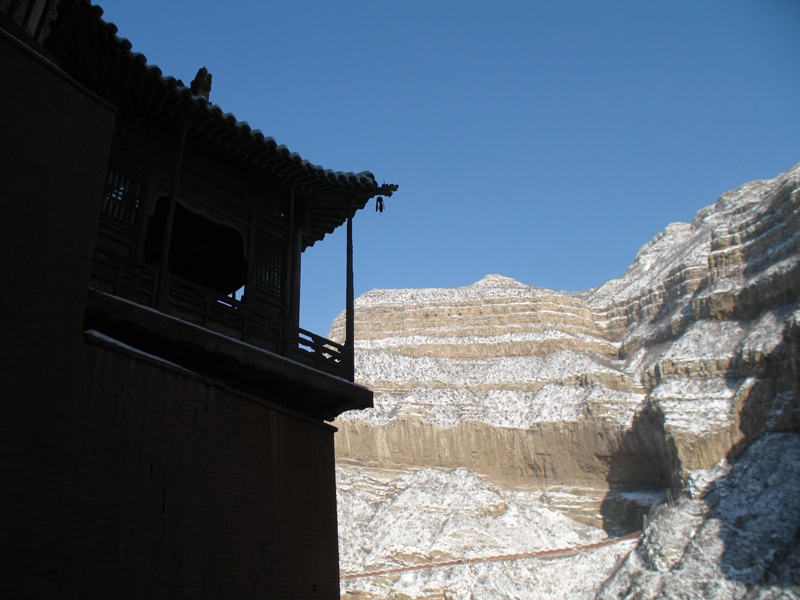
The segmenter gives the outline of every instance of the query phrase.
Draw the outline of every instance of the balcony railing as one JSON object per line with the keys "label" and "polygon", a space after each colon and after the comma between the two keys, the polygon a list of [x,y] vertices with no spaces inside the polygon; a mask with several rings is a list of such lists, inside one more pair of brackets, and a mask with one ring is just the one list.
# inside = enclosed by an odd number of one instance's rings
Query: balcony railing
{"label": "balcony railing", "polygon": [[[295,328],[289,335],[288,343],[284,343],[285,330],[279,318],[272,318],[263,312],[250,307],[243,302],[208,289],[180,277],[169,274],[163,312],[198,326],[286,357],[318,370],[340,377],[348,378],[347,359],[344,346],[301,328]],[[116,256],[96,249],[92,270],[91,285],[97,290],[150,307],[157,307],[157,268]]]}
{"label": "balcony railing", "polygon": [[346,355],[344,346],[300,328],[295,331],[292,347],[291,358],[322,371],[335,375],[346,377]]}

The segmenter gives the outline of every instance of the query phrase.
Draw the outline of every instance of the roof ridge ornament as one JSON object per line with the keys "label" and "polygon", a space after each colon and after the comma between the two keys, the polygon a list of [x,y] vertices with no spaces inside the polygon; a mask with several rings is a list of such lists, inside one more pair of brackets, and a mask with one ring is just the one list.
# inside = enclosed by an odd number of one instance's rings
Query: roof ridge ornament
{"label": "roof ridge ornament", "polygon": [[208,102],[212,84],[212,76],[205,66],[199,69],[194,79],[190,84],[190,89],[192,96],[203,96]]}

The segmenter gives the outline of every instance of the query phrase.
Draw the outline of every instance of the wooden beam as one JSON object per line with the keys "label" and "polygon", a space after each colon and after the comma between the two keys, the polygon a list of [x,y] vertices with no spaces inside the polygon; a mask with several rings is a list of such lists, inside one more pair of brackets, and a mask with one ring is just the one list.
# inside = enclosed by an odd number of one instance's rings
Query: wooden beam
{"label": "wooden beam", "polygon": [[289,354],[295,328],[294,319],[294,304],[299,304],[299,298],[294,297],[295,262],[294,255],[296,229],[295,198],[295,188],[292,184],[288,202],[286,218],[287,225],[284,232],[286,236],[284,247],[283,281],[281,283],[281,330],[280,351],[285,357]]}
{"label": "wooden beam", "polygon": [[181,173],[187,127],[185,122],[181,129],[175,160],[169,198],[169,207],[162,237],[161,253],[159,262],[157,308],[163,312],[165,308],[168,291],[169,278],[168,273],[171,239],[177,196]]}

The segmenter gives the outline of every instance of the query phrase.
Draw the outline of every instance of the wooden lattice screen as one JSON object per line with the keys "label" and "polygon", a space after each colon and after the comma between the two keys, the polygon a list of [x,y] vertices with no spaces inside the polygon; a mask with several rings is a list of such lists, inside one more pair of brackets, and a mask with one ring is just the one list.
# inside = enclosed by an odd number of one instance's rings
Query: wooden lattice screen
{"label": "wooden lattice screen", "polygon": [[142,199],[144,177],[143,173],[116,159],[112,158],[109,163],[104,193],[102,212],[106,221],[111,223],[115,226],[128,231],[133,231]]}
{"label": "wooden lattice screen", "polygon": [[256,291],[266,294],[275,298],[280,298],[282,290],[283,250],[283,243],[280,238],[259,227],[256,233],[255,255],[254,260],[255,264],[254,283]]}

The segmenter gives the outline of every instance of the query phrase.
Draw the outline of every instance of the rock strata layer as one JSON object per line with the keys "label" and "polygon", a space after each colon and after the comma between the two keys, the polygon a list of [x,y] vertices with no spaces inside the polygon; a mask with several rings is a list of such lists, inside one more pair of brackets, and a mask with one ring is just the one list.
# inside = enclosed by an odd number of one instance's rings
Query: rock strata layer
{"label": "rock strata layer", "polygon": [[[800,165],[775,179],[749,183],[720,197],[716,204],[699,211],[691,223],[673,223],[640,250],[626,274],[592,291],[576,293],[552,291],[493,274],[465,288],[374,290],[356,299],[356,379],[375,391],[375,410],[345,414],[338,422],[338,456],[374,465],[395,464],[469,469],[494,477],[536,478],[546,484],[577,480],[677,486],[694,469],[713,465],[737,447],[765,431],[796,428],[797,422],[800,262]],[[332,325],[331,338],[342,339],[344,322],[342,315]]]}

